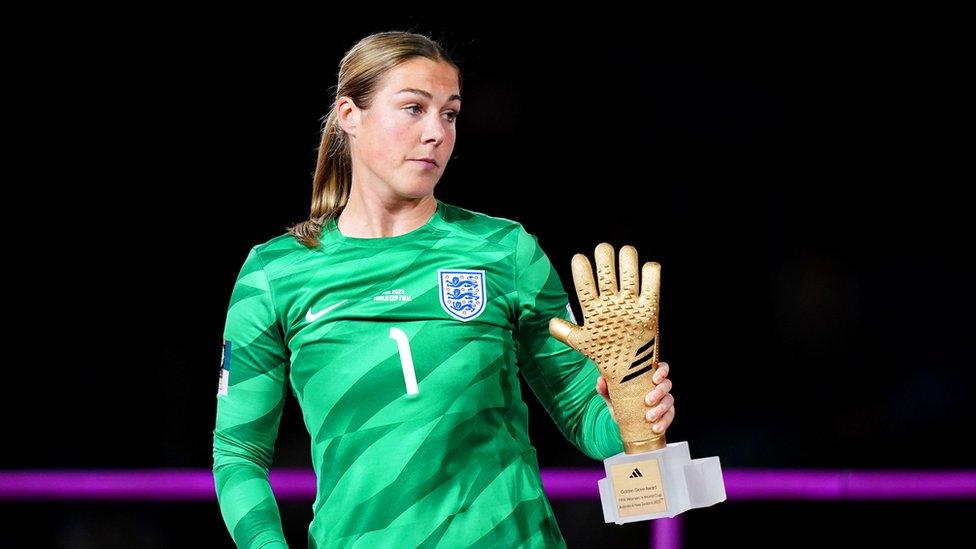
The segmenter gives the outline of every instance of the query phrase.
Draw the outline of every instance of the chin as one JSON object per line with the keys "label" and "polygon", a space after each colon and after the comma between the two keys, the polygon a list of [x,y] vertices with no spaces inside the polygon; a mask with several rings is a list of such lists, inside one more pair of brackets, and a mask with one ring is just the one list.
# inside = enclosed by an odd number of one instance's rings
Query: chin
{"label": "chin", "polygon": [[414,198],[419,198],[431,195],[436,186],[437,180],[420,180],[408,183],[399,187],[397,191],[403,196]]}

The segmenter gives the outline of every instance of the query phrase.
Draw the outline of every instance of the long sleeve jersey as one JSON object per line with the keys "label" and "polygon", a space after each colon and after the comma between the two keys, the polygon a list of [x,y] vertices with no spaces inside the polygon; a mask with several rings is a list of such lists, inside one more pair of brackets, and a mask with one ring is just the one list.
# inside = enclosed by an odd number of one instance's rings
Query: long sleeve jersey
{"label": "long sleeve jersey", "polygon": [[553,316],[575,321],[561,280],[537,240],[520,223],[447,204],[438,199],[436,211],[426,224],[400,236],[360,239],[343,235],[332,219],[323,227],[320,247],[308,249],[287,232],[250,249],[231,294],[224,331],[213,443],[213,471],[220,512],[238,547],[286,547],[278,507],[267,478],[288,387],[299,404],[310,439],[316,491],[308,534],[308,547],[562,547],[566,546],[541,483],[537,454],[528,437],[528,410],[520,392],[519,371],[566,439],[594,460],[623,452],[619,429],[594,388],[599,372],[592,360],[550,336],[547,324]]}

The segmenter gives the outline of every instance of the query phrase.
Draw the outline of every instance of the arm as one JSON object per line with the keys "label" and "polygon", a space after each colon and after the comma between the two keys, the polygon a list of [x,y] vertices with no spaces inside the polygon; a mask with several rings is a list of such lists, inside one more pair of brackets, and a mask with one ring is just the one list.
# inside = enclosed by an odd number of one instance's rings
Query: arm
{"label": "arm", "polygon": [[232,292],[223,336],[224,340],[223,365],[228,368],[226,384],[218,390],[216,420],[213,435],[213,472],[220,513],[237,547],[258,548],[287,547],[281,525],[279,511],[267,476],[271,463],[286,392],[285,378],[288,358],[274,308],[268,279],[256,250],[252,247],[241,269]]}
{"label": "arm", "polygon": [[515,258],[516,269],[517,341],[519,367],[528,384],[565,437],[585,454],[594,459],[602,459],[624,451],[618,426],[614,421],[606,404],[595,389],[599,371],[591,359],[551,337],[548,326],[550,318],[555,317],[572,320],[567,296],[557,272],[538,243],[537,238],[518,225]]}

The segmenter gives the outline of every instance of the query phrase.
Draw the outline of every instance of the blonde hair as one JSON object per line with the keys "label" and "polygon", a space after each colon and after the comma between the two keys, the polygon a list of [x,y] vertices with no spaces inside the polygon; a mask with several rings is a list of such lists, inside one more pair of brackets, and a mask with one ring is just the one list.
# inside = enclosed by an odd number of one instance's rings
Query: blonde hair
{"label": "blonde hair", "polygon": [[308,248],[318,248],[322,228],[329,219],[338,217],[348,200],[352,174],[351,155],[346,135],[339,125],[336,108],[338,97],[347,96],[361,109],[368,109],[383,78],[387,72],[411,58],[422,57],[438,62],[446,62],[457,70],[459,90],[461,85],[461,71],[441,44],[425,35],[402,31],[387,31],[372,34],[360,40],[345,54],[340,63],[336,93],[323,126],[312,187],[311,213],[308,219],[288,227],[287,231]]}

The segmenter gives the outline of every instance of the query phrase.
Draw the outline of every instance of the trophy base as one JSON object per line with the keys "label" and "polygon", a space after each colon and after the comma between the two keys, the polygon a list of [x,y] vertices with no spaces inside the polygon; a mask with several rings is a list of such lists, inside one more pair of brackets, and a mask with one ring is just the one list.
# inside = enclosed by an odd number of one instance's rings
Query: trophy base
{"label": "trophy base", "polygon": [[614,522],[618,524],[675,516],[690,509],[710,506],[726,500],[726,494],[719,456],[691,460],[687,442],[668,443],[661,449],[633,454],[622,452],[604,460],[607,477],[598,481],[605,522]]}

